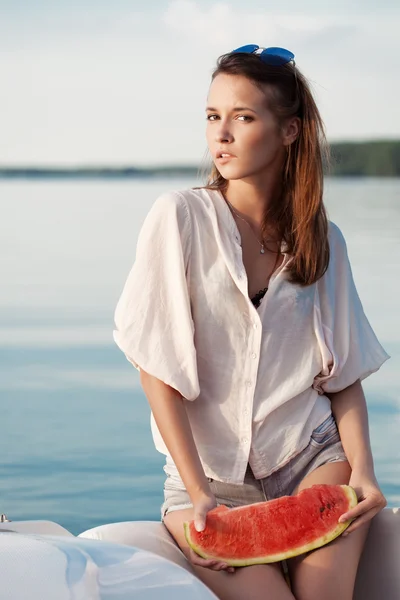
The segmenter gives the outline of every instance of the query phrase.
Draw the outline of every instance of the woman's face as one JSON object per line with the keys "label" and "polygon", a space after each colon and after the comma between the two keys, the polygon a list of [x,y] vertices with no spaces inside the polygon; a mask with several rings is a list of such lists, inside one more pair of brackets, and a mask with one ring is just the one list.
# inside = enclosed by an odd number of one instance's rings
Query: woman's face
{"label": "woman's face", "polygon": [[[218,170],[226,180],[243,179],[262,175],[268,171],[281,168],[286,152],[282,136],[275,118],[268,108],[265,94],[249,80],[243,76],[236,75],[218,74],[211,84],[207,101],[207,125],[206,134],[208,146],[214,162]],[[229,153],[228,157],[221,157],[221,153]]]}

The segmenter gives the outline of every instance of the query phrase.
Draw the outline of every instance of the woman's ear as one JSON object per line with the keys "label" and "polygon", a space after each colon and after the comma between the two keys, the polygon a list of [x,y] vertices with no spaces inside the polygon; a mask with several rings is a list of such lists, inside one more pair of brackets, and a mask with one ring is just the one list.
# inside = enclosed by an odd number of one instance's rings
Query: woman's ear
{"label": "woman's ear", "polygon": [[299,117],[292,117],[286,121],[284,125],[282,130],[283,140],[284,145],[290,145],[296,140],[300,133],[301,125],[301,121]]}

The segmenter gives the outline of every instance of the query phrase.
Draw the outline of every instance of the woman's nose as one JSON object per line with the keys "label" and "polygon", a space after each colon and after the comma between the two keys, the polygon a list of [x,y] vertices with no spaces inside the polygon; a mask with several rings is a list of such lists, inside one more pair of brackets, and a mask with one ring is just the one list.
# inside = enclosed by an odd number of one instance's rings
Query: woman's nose
{"label": "woman's nose", "polygon": [[233,141],[233,136],[228,127],[225,125],[221,123],[221,124],[216,133],[216,141],[219,143],[227,142],[228,143],[232,141]]}

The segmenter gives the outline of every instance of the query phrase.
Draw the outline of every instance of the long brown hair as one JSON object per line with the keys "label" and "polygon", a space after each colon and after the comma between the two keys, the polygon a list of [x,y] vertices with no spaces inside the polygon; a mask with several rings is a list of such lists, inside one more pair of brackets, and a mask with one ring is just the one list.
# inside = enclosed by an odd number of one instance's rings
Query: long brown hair
{"label": "long brown hair", "polygon": [[[329,263],[328,222],[323,197],[324,169],[329,168],[330,160],[329,146],[325,135],[324,124],[307,81],[295,65],[291,63],[281,66],[271,66],[266,64],[255,54],[224,54],[217,60],[217,66],[212,75],[212,81],[219,74],[241,75],[245,77],[266,93],[268,107],[274,115],[280,128],[286,118],[299,117],[301,122],[299,135],[295,141],[289,146],[282,174],[281,194],[269,206],[264,216],[262,230],[264,236],[275,231],[287,245],[287,252],[293,257],[288,266],[290,282],[311,285],[324,275]],[[228,184],[214,164],[208,176],[206,188],[225,191]]]}

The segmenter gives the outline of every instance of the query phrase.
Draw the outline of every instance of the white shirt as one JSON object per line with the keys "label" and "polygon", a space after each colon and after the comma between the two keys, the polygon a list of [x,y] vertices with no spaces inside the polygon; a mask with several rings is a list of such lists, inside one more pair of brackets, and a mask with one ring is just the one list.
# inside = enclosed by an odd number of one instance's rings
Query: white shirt
{"label": "white shirt", "polygon": [[[329,222],[330,263],[327,271],[317,283],[306,287],[288,282],[287,267],[290,257],[282,244],[283,262],[270,279],[269,289],[256,310],[248,296],[246,271],[243,265],[239,230],[223,197],[218,190],[189,189],[162,194],[156,201],[146,218],[139,236],[135,262],[129,274],[116,308],[114,340],[130,362],[176,389],[186,401],[186,407],[195,442],[206,476],[228,483],[242,484],[248,461],[256,478],[264,478],[283,466],[308,445],[311,433],[331,412],[330,399],[323,393],[339,391],[378,370],[389,357],[379,343],[364,313],[353,279],[343,235],[335,224]],[[169,464],[173,463],[152,415],[151,426],[156,448],[167,456]]]}

